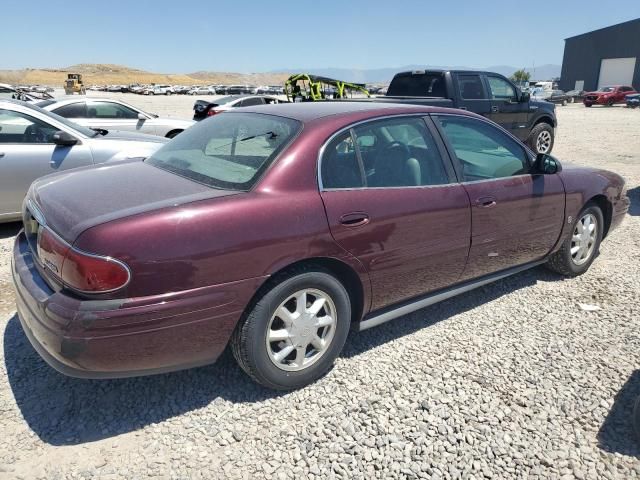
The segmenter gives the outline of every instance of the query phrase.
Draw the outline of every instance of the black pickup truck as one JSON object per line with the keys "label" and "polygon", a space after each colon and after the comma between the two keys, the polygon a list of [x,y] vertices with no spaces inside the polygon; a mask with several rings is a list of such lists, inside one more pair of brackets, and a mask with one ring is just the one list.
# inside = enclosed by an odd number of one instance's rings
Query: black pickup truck
{"label": "black pickup truck", "polygon": [[511,81],[497,73],[474,71],[430,70],[421,70],[397,73],[390,84],[386,95],[372,98],[373,101],[440,106],[468,110],[485,116],[511,132],[538,153],[550,153],[553,147],[555,130],[557,123],[554,103],[531,100],[528,93],[523,93]]}

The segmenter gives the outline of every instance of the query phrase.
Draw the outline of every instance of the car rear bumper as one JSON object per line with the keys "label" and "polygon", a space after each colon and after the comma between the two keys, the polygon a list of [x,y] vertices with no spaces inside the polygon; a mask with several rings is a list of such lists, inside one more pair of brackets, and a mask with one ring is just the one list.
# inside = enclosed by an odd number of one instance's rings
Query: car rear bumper
{"label": "car rear bumper", "polygon": [[111,378],[155,374],[213,363],[223,351],[247,303],[265,278],[258,278],[159,296],[113,300],[82,300],[60,291],[53,291],[39,273],[25,237],[21,231],[14,245],[12,270],[18,315],[26,335],[36,350],[48,364],[65,375],[86,378]]}

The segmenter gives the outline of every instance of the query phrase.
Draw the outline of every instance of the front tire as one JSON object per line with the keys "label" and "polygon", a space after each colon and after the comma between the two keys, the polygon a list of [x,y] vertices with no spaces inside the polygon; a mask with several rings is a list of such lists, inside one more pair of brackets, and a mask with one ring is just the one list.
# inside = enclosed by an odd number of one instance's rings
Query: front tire
{"label": "front tire", "polygon": [[601,209],[596,205],[591,203],[586,205],[573,222],[571,234],[563,243],[560,249],[549,258],[546,267],[562,275],[573,277],[583,274],[587,271],[598,253],[604,229],[604,218]]}
{"label": "front tire", "polygon": [[554,134],[553,129],[548,123],[539,123],[533,127],[527,140],[528,145],[537,153],[550,153],[554,144]]}
{"label": "front tire", "polygon": [[304,269],[281,278],[253,306],[237,327],[231,340],[232,352],[241,368],[256,382],[268,388],[280,390],[291,390],[310,384],[325,374],[332,366],[344,346],[349,330],[351,319],[351,304],[349,296],[343,285],[327,271],[320,269],[308,270]]}

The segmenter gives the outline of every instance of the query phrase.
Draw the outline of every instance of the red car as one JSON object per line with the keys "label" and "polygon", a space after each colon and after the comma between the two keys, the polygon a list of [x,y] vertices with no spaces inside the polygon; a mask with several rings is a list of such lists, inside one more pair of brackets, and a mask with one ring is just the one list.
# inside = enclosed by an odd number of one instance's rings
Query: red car
{"label": "red car", "polygon": [[612,106],[617,103],[625,103],[625,96],[631,94],[637,93],[633,87],[627,86],[605,86],[596,91],[584,93],[583,102],[586,107],[590,107],[593,105],[603,105]]}
{"label": "red car", "polygon": [[621,176],[604,170],[561,166],[557,159],[543,154],[536,156],[512,135],[482,116],[452,109],[368,103],[322,102],[244,108],[211,117],[185,131],[147,159],[48,175],[32,185],[24,204],[24,229],[15,240],[13,270],[18,313],[27,336],[45,361],[67,375],[98,378],[149,374],[213,363],[229,343],[240,366],[258,382],[276,390],[301,387],[326,373],[340,352],[350,329],[363,330],[479,286],[543,263],[563,275],[582,275],[595,258],[601,240],[620,223],[629,206]]}

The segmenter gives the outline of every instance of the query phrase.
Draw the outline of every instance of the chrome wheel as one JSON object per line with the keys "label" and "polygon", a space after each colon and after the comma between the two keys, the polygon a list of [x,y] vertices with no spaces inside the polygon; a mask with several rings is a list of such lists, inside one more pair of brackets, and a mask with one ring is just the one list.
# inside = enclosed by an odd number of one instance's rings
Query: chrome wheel
{"label": "chrome wheel", "polygon": [[575,226],[572,238],[570,251],[572,260],[575,265],[581,265],[587,262],[592,256],[596,243],[598,232],[598,225],[596,217],[593,214],[589,213],[579,219]]}
{"label": "chrome wheel", "polygon": [[536,142],[537,153],[547,153],[551,146],[551,135],[548,131],[544,130],[538,135]]}
{"label": "chrome wheel", "polygon": [[278,306],[269,323],[266,334],[266,343],[267,351],[271,360],[278,368],[288,371],[297,371],[302,370],[317,362],[328,349],[333,339],[336,328],[337,315],[335,306],[329,295],[322,291],[315,289],[305,289],[296,292],[290,296]]}

